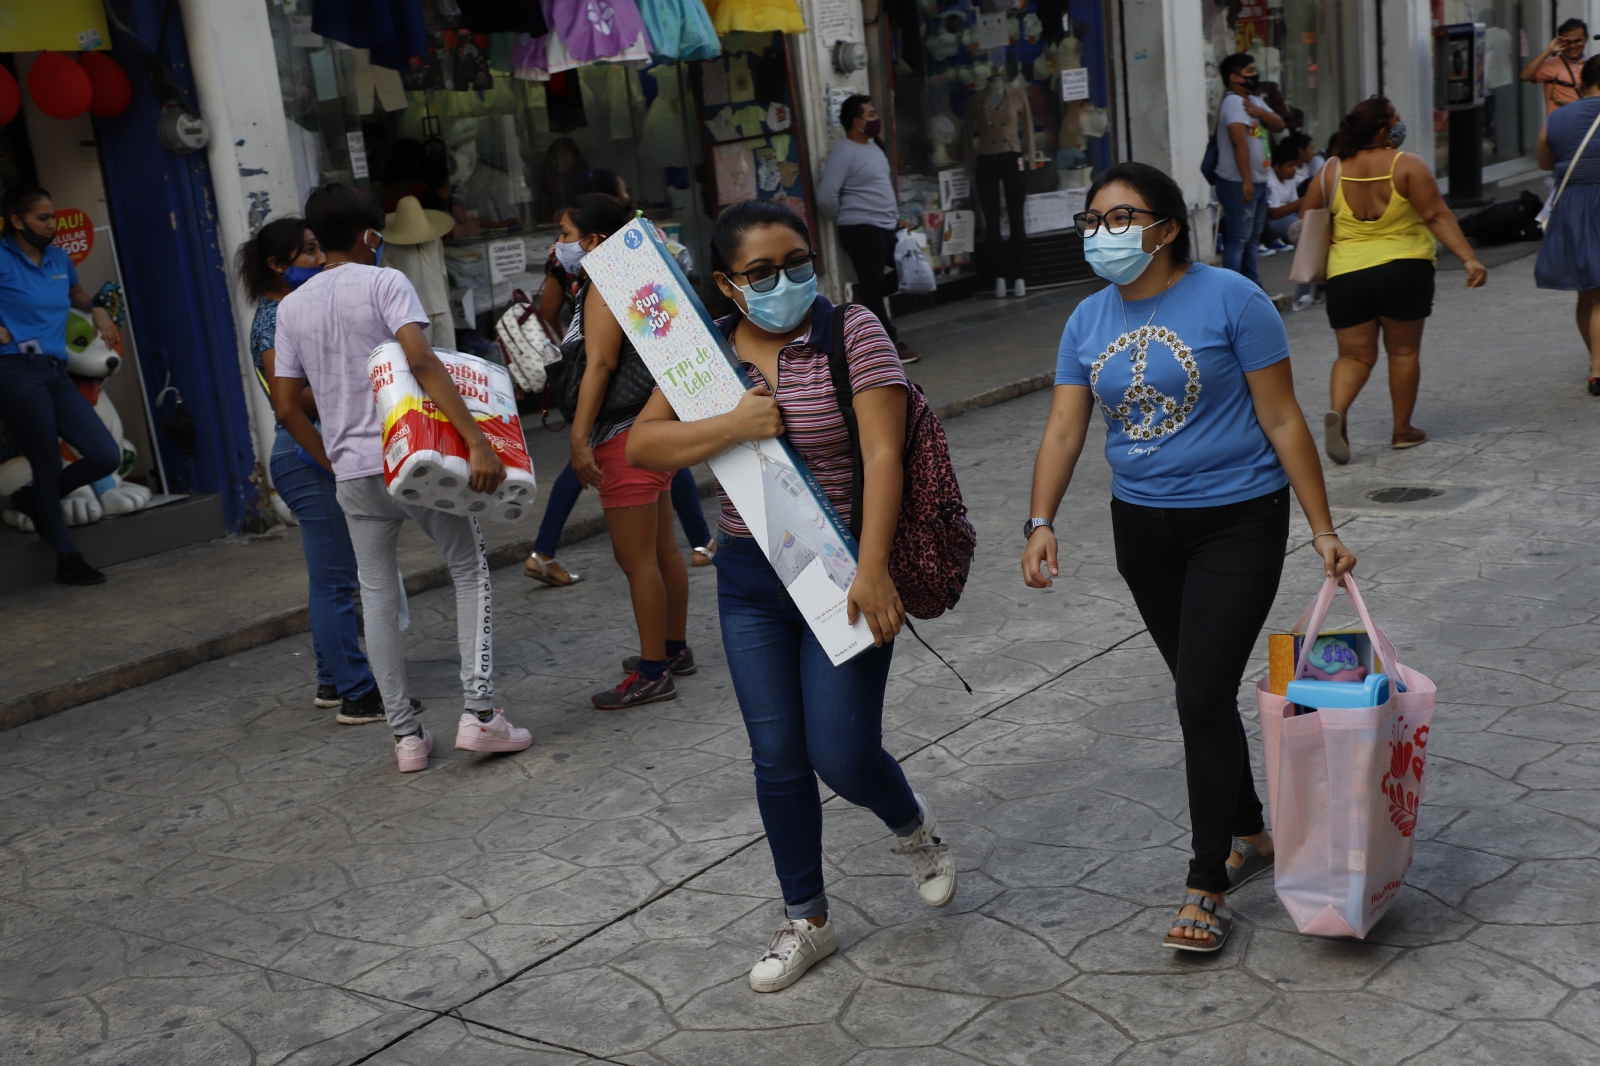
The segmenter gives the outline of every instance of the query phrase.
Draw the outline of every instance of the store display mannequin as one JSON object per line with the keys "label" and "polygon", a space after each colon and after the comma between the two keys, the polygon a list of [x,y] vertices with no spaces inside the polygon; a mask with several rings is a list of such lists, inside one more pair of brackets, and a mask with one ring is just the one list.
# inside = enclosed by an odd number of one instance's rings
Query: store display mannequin
{"label": "store display mannequin", "polygon": [[[1001,71],[992,72],[984,89],[967,99],[965,112],[966,144],[977,141],[972,178],[984,223],[986,270],[993,277],[996,298],[1007,296],[1007,278],[1013,281],[1015,296],[1025,296],[1026,238],[1024,219],[1026,172],[1033,145],[1033,115],[1026,93],[1008,86]],[[999,199],[1003,186],[1010,229],[1009,247],[1001,248]]]}

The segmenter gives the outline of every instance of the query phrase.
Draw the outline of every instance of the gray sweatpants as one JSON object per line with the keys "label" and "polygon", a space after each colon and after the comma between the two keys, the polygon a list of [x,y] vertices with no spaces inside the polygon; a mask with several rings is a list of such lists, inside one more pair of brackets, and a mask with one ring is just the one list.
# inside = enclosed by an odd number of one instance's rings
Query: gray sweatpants
{"label": "gray sweatpants", "polygon": [[399,737],[417,729],[407,690],[403,636],[398,625],[402,594],[398,570],[397,543],[403,521],[413,521],[440,547],[454,582],[464,704],[469,713],[493,708],[491,583],[483,539],[476,519],[402,503],[387,493],[381,474],[338,482],[337,499],[346,516],[358,567],[368,657],[392,732]]}

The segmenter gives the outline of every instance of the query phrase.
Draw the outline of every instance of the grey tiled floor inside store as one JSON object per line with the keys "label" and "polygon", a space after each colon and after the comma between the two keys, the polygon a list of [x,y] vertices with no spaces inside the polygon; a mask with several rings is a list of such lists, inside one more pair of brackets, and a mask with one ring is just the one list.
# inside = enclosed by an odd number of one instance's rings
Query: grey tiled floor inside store
{"label": "grey tiled floor inside store", "polygon": [[[1409,660],[1440,686],[1415,866],[1396,904],[1364,943],[1299,937],[1266,882],[1235,895],[1241,925],[1218,958],[1175,957],[1158,943],[1181,894],[1187,832],[1182,755],[1168,680],[1113,565],[1105,462],[1092,446],[1063,512],[1063,580],[1048,594],[1023,589],[1015,568],[1032,458],[1049,399],[1042,393],[952,420],[950,437],[981,540],[972,583],[958,610],[921,628],[975,686],[971,697],[914,641],[899,646],[888,695],[886,743],[934,805],[961,865],[961,892],[944,912],[920,904],[881,824],[838,800],[829,803],[825,847],[841,950],[787,992],[757,997],[744,977],[781,915],[742,732],[717,635],[712,572],[692,572],[691,638],[703,664],[675,701],[614,715],[591,710],[585,695],[613,681],[632,634],[626,587],[601,539],[563,553],[591,579],[573,590],[536,589],[512,568],[495,574],[499,694],[537,744],[516,757],[470,757],[453,749],[454,636],[447,589],[412,598],[411,677],[442,743],[428,772],[399,777],[381,727],[344,728],[311,707],[312,660],[306,636],[260,647],[0,735],[0,1041],[18,1061],[49,1063],[671,1064],[913,1066],[1097,1063],[1580,1064],[1600,1059],[1600,665],[1596,660],[1600,447],[1566,295],[1535,291],[1528,258],[1497,269],[1486,292],[1466,293],[1448,272],[1424,343],[1423,448],[1390,452],[1384,382],[1375,379],[1352,418],[1355,460],[1329,477],[1368,601]],[[1288,316],[1303,404],[1318,423],[1333,341],[1320,312]],[[1321,580],[1312,555],[1293,550],[1271,626],[1290,623]],[[1418,505],[1374,505],[1363,493],[1389,484],[1445,487],[1446,495]]]}

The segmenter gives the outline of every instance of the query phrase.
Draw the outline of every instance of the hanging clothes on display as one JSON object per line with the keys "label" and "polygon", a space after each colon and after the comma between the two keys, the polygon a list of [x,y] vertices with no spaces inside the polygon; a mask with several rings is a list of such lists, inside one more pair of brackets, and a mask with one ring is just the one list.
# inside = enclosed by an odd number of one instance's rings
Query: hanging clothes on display
{"label": "hanging clothes on display", "polygon": [[721,46],[709,14],[701,0],[639,0],[638,8],[652,45],[652,55],[658,59],[704,60],[720,55]]}
{"label": "hanging clothes on display", "polygon": [[[985,274],[994,280],[996,296],[1005,296],[1006,279],[1014,279],[1019,297],[1025,291],[1026,259],[1025,207],[1027,166],[1032,154],[1033,117],[1027,94],[1007,86],[1001,77],[992,77],[986,89],[969,97],[966,102],[967,144],[976,136],[975,186],[985,230]],[[1002,250],[999,199],[1003,186],[1010,231],[1009,246]]]}
{"label": "hanging clothes on display", "polygon": [[545,0],[546,16],[554,35],[578,63],[648,59],[649,45],[643,21],[633,0]]}
{"label": "hanging clothes on display", "polygon": [[312,32],[351,46],[369,49],[371,64],[401,71],[405,68],[410,57],[423,55],[428,51],[429,43],[421,0],[318,0],[312,11]]}
{"label": "hanging clothes on display", "polygon": [[706,6],[710,12],[714,28],[719,35],[740,31],[755,33],[762,33],[775,31],[787,34],[805,33],[807,26],[795,0],[706,0]]}

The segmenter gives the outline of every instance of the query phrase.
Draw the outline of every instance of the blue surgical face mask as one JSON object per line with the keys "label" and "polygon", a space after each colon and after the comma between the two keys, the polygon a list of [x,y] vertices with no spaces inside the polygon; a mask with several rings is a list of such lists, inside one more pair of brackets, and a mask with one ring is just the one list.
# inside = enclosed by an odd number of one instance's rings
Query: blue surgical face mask
{"label": "blue surgical face mask", "polygon": [[757,326],[771,333],[786,333],[796,328],[810,311],[817,297],[817,283],[815,275],[802,282],[794,282],[786,274],[780,272],[778,285],[768,292],[756,292],[746,286],[737,286],[745,298],[747,317]]}
{"label": "blue surgical face mask", "polygon": [[576,274],[580,263],[587,253],[578,241],[570,242],[557,242],[555,246],[555,253],[558,263],[570,274]]}
{"label": "blue surgical face mask", "polygon": [[1148,227],[1132,227],[1120,234],[1113,234],[1102,225],[1096,232],[1084,239],[1084,254],[1086,260],[1096,274],[1116,284],[1122,285],[1134,282],[1148,267],[1155,253],[1143,251],[1143,234]]}
{"label": "blue surgical face mask", "polygon": [[283,275],[284,280],[292,291],[296,289],[312,278],[322,270],[322,266],[310,267],[304,267],[293,265],[287,267]]}
{"label": "blue surgical face mask", "polygon": [[1404,121],[1397,118],[1389,132],[1389,139],[1393,147],[1397,149],[1402,145],[1406,137],[1407,129]]}

